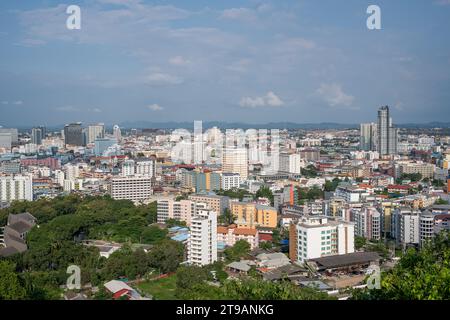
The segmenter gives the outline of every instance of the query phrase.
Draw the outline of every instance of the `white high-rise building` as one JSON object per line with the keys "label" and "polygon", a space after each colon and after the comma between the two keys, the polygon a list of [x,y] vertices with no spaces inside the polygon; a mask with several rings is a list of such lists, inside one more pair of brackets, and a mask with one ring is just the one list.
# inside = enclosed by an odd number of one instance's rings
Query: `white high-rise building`
{"label": "white high-rise building", "polygon": [[140,176],[129,176],[125,177],[116,177],[111,179],[110,190],[111,197],[116,200],[125,199],[137,202],[144,202],[150,199],[152,194],[152,182],[150,177]]}
{"label": "white high-rise building", "polygon": [[137,175],[141,175],[145,176],[154,177],[155,175],[156,168],[155,167],[155,161],[152,159],[140,159],[135,161],[135,172]]}
{"label": "white high-rise building", "polygon": [[197,214],[191,221],[190,229],[190,233],[187,246],[188,248],[188,255],[187,260],[189,264],[202,266],[214,263],[217,259],[217,215],[215,211],[202,209]]}
{"label": "white high-rise building", "polygon": [[116,139],[118,143],[121,141],[122,137],[121,130],[119,126],[118,125],[114,125],[113,128],[113,135],[115,139]]}
{"label": "white high-rise building", "polygon": [[134,176],[135,174],[135,161],[130,159],[129,160],[125,160],[122,164],[122,168],[121,172],[122,176],[127,177]]}
{"label": "white high-rise building", "polygon": [[103,122],[98,124],[88,126],[88,143],[94,143],[94,142],[97,138],[102,139],[104,138],[105,128],[104,130],[104,126]]}
{"label": "white high-rise building", "polygon": [[224,149],[222,161],[222,173],[238,173],[242,180],[247,180],[248,176],[248,159],[247,152],[246,148],[236,148],[228,147]]}
{"label": "white high-rise building", "polygon": [[355,225],[355,235],[371,240],[381,240],[381,214],[376,208],[372,207],[365,207],[360,210],[356,209],[352,209],[353,218]]}
{"label": "white high-rise building", "polygon": [[195,217],[200,209],[208,209],[206,204],[190,200],[184,200],[176,201],[172,198],[162,198],[157,200],[157,223],[165,223],[169,219],[173,219],[186,222],[186,225],[189,226],[193,217]]}
{"label": "white high-rise building", "polygon": [[395,238],[398,243],[403,245],[414,244],[419,244],[420,238],[420,234],[419,230],[420,226],[420,211],[416,210],[412,210],[408,207],[396,208],[392,216],[391,227],[391,236]]}
{"label": "white high-rise building", "polygon": [[297,261],[302,263],[307,260],[325,256],[346,254],[354,252],[354,224],[334,219],[324,216],[309,217],[305,216],[296,224],[290,225],[290,242],[293,242],[290,246],[290,257],[292,261]]}
{"label": "white high-rise building", "polygon": [[9,203],[15,200],[26,200],[31,201],[33,200],[32,177],[31,175],[10,175],[6,176],[0,176],[0,203]]}
{"label": "white high-rise building", "polygon": [[67,164],[64,166],[65,174],[65,179],[70,180],[74,180],[80,176],[79,166],[75,164],[76,165],[71,164]]}
{"label": "white high-rise building", "polygon": [[280,153],[279,167],[279,171],[281,172],[285,172],[293,174],[300,174],[301,172],[301,168],[305,166],[305,165],[301,158],[299,154],[294,154]]}
{"label": "white high-rise building", "polygon": [[240,186],[241,181],[240,176],[238,173],[223,173],[221,176],[221,187],[223,190],[227,190],[234,189],[234,188],[238,189]]}

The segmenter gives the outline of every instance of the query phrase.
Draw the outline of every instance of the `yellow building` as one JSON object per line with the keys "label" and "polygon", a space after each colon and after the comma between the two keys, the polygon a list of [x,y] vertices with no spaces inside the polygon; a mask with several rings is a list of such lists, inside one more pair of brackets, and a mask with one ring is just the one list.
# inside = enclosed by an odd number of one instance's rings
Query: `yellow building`
{"label": "yellow building", "polygon": [[272,207],[260,205],[252,203],[236,202],[231,202],[231,212],[235,218],[235,221],[239,228],[253,228],[260,227],[277,228],[277,210]]}

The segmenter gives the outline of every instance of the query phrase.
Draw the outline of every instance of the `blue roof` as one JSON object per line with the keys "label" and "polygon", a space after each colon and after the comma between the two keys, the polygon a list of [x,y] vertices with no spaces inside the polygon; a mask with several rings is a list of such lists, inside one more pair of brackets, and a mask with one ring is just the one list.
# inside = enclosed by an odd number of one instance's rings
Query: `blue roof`
{"label": "blue roof", "polygon": [[182,242],[187,240],[189,236],[189,234],[188,233],[184,233],[182,234],[178,234],[170,238],[173,239],[171,240]]}

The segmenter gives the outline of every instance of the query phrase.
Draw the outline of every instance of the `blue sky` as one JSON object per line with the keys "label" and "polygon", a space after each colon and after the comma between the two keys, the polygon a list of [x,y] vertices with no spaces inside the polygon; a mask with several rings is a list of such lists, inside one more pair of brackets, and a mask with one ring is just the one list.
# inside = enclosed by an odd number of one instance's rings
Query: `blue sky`
{"label": "blue sky", "polygon": [[[234,121],[257,123],[282,121],[355,123],[375,120],[377,107],[390,104],[395,123],[439,121],[450,121],[450,0],[365,0],[229,1],[207,0],[189,1],[98,0],[64,2],[49,0],[2,0],[0,6],[0,125],[56,125],[72,121],[118,123],[125,121]],[[66,25],[66,9],[71,3],[81,6],[81,30],[67,30]],[[372,3],[381,7],[382,30],[368,30],[366,26],[367,8]]]}

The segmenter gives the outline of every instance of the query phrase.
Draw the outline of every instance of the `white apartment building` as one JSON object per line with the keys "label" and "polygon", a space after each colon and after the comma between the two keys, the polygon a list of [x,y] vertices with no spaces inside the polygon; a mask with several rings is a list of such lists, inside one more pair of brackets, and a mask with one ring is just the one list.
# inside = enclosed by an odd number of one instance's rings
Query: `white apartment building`
{"label": "white apartment building", "polygon": [[110,188],[110,193],[112,198],[117,200],[121,199],[125,199],[133,201],[148,201],[152,194],[152,183],[150,177],[140,176],[132,176],[130,177],[116,177],[111,179]]}
{"label": "white apartment building", "polygon": [[64,167],[65,174],[65,178],[69,180],[73,180],[79,177],[80,175],[79,165],[67,164]]}
{"label": "white apartment building", "polygon": [[200,203],[195,201],[189,200],[184,200],[176,201],[172,198],[167,198],[163,199],[158,199],[157,204],[157,223],[165,223],[169,219],[173,219],[186,222],[189,227],[191,223],[192,218],[198,214],[199,210],[207,209],[207,205],[204,203]]}
{"label": "white apartment building", "polygon": [[187,260],[189,264],[202,266],[214,263],[217,259],[217,213],[211,210],[203,209],[198,211],[197,215],[191,220],[190,233],[187,244]]}
{"label": "white apartment building", "polygon": [[241,182],[240,175],[237,173],[223,173],[221,177],[221,188],[224,190],[228,190],[236,188],[239,188]]}
{"label": "white apartment building", "polygon": [[346,186],[338,186],[336,189],[335,193],[335,197],[339,197],[345,199],[346,202],[354,203],[355,202],[360,202],[362,201],[364,197],[366,197],[370,195],[367,191],[366,189],[360,188],[356,186],[348,185],[344,185]]}
{"label": "white apartment building", "polygon": [[154,160],[150,159],[142,159],[136,160],[128,159],[123,162],[122,165],[121,173],[123,177],[140,176],[151,177],[155,176],[155,164]]}
{"label": "white apartment building", "polygon": [[137,159],[135,163],[135,173],[138,175],[153,177],[155,176],[155,169],[156,171],[155,161],[151,159]]}
{"label": "white apartment building", "polygon": [[280,172],[284,172],[292,174],[300,174],[302,169],[300,168],[305,167],[305,163],[301,158],[299,154],[294,154],[280,153],[279,158],[280,158],[279,165],[279,170]]}
{"label": "white apartment building", "polygon": [[217,241],[224,246],[232,247],[237,241],[242,240],[247,241],[250,245],[250,249],[253,250],[259,246],[259,233],[257,229],[243,228],[239,228],[235,225],[231,225],[227,227],[221,226],[217,226]]}
{"label": "white apartment building", "polygon": [[434,227],[435,225],[434,216],[430,211],[426,211],[420,214],[419,223],[419,236],[420,246],[424,246],[424,244],[434,236]]}
{"label": "white apartment building", "polygon": [[222,157],[222,173],[235,173],[239,174],[242,180],[246,180],[248,177],[248,157],[246,148],[229,148],[224,149]]}
{"label": "white apartment building", "polygon": [[7,176],[0,176],[0,203],[9,203],[15,200],[24,200],[33,201],[32,175],[9,175]]}
{"label": "white apartment building", "polygon": [[135,161],[131,159],[127,160],[125,160],[122,164],[121,172],[122,176],[126,177],[130,177],[135,175]]}
{"label": "white apartment building", "polygon": [[381,226],[382,217],[380,212],[376,208],[372,207],[365,207],[361,209],[352,209],[353,222],[355,222],[355,235],[365,238],[369,240],[380,240],[382,231]]}
{"label": "white apartment building", "polygon": [[419,244],[420,240],[420,211],[410,209],[410,208],[404,207],[395,209],[393,216],[392,214],[391,229],[391,235],[396,239],[397,243],[405,245],[412,244]]}
{"label": "white apartment building", "polygon": [[98,138],[104,138],[105,131],[103,122],[95,125],[89,125],[88,128],[88,142],[89,144],[94,143],[94,141]]}
{"label": "white apartment building", "polygon": [[292,261],[297,261],[302,263],[307,260],[325,256],[346,254],[354,252],[354,224],[334,219],[324,216],[316,217],[302,217],[297,224],[290,225],[290,256]]}

